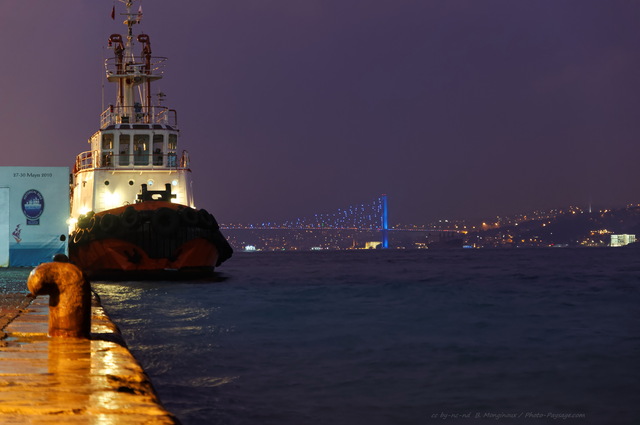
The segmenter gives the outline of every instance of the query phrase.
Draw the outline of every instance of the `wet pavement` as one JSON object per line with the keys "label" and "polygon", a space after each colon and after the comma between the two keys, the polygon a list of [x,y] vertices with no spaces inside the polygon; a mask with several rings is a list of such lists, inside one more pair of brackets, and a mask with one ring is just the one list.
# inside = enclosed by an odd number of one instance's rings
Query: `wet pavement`
{"label": "wet pavement", "polygon": [[21,311],[29,305],[33,298],[23,293],[9,293],[0,295],[0,347],[3,343],[2,339],[6,336],[2,331],[15,317],[19,315]]}
{"label": "wet pavement", "polygon": [[48,296],[41,296],[32,301],[24,294],[2,294],[0,305],[0,324],[4,327],[0,342],[0,424],[98,424],[102,425],[119,424],[179,424],[178,420],[162,406],[147,375],[126,347],[118,330],[95,299],[92,309],[91,339],[65,338],[51,338],[47,336],[48,324]]}

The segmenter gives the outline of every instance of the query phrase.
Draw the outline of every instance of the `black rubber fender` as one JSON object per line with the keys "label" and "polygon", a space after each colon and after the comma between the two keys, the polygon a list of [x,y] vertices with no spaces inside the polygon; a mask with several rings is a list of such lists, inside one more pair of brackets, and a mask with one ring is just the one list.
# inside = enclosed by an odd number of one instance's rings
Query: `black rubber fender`
{"label": "black rubber fender", "polygon": [[89,213],[82,215],[81,214],[78,218],[77,227],[80,229],[87,229],[92,227],[95,223],[94,214],[91,214],[94,212],[89,212]]}
{"label": "black rubber fender", "polygon": [[201,227],[215,231],[219,229],[219,226],[214,216],[205,209],[198,210],[198,219],[200,227]]}
{"label": "black rubber fender", "polygon": [[196,226],[199,221],[199,217],[197,211],[192,208],[186,207],[181,209],[179,213],[181,221],[188,226]]}
{"label": "black rubber fender", "polygon": [[142,211],[138,211],[140,222],[143,223],[150,221],[153,214],[153,211],[149,210],[140,210]]}
{"label": "black rubber fender", "polygon": [[116,233],[120,230],[121,224],[120,217],[113,214],[108,213],[103,215],[99,223],[99,228],[107,237]]}
{"label": "black rubber fender", "polygon": [[92,214],[89,221],[89,227],[85,230],[89,233],[90,233],[99,228],[100,218],[100,217],[94,214]]}
{"label": "black rubber fender", "polygon": [[170,236],[175,235],[179,227],[180,219],[176,210],[164,207],[159,209],[154,212],[151,218],[151,223],[154,230],[155,231],[164,236]]}
{"label": "black rubber fender", "polygon": [[140,215],[136,209],[132,206],[128,206],[125,210],[120,217],[123,228],[130,230],[136,229],[140,224],[141,220],[140,219]]}
{"label": "black rubber fender", "polygon": [[216,267],[218,266],[228,259],[233,255],[233,249],[224,236],[220,231],[215,231],[212,236],[212,241],[218,250],[219,255],[217,260]]}
{"label": "black rubber fender", "polygon": [[72,239],[74,244],[81,244],[85,238],[85,230],[81,228],[78,228],[74,233]]}

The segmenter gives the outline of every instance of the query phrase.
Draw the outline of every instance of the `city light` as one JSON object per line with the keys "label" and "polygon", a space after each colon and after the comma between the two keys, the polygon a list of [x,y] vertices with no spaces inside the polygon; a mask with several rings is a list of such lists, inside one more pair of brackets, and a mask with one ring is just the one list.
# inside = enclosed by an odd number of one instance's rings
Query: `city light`
{"label": "city light", "polygon": [[[255,245],[257,250],[306,250],[313,246],[331,250],[352,249],[364,249],[369,241],[382,240],[386,229],[390,240],[389,245],[395,249],[434,249],[439,241],[457,241],[455,247],[490,248],[506,247],[511,248],[531,247],[610,246],[610,234],[615,233],[629,233],[621,230],[635,226],[636,220],[640,220],[640,207],[633,204],[622,210],[608,209],[592,213],[587,210],[574,206],[509,215],[504,215],[475,220],[442,218],[425,224],[411,224],[395,223],[391,226],[384,226],[384,198],[380,197],[370,202],[353,205],[330,212],[316,214],[283,221],[267,221],[251,224],[230,224],[221,226],[230,236],[231,243],[237,246]],[[236,239],[235,235],[228,231],[233,229],[246,230],[244,239]],[[592,229],[582,227],[586,219]],[[627,217],[628,223],[624,223],[623,217]]]}

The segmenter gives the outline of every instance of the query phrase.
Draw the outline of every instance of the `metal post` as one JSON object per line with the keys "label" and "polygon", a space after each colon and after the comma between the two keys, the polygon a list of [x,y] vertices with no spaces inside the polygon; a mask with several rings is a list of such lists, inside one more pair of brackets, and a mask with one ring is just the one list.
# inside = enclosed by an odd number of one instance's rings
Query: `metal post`
{"label": "metal post", "polygon": [[41,264],[32,270],[27,281],[27,287],[33,296],[42,295],[49,295],[49,336],[58,337],[89,338],[91,325],[91,290],[90,285],[82,271],[68,261],[65,255],[57,256],[53,262]]}

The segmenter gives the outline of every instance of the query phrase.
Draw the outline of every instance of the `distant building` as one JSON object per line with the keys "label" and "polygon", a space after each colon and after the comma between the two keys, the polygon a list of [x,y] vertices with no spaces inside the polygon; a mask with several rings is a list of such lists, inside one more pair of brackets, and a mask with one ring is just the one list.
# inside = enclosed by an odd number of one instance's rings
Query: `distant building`
{"label": "distant building", "polygon": [[67,252],[66,238],[68,234],[69,202],[69,169],[65,167],[0,167],[0,267],[27,267],[50,261],[55,254]]}
{"label": "distant building", "polygon": [[618,247],[627,245],[636,241],[636,239],[635,235],[631,234],[621,234],[617,235],[612,233],[611,237],[611,241],[610,246],[613,247]]}

